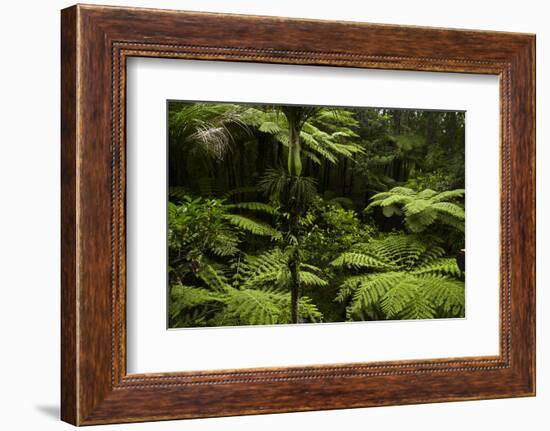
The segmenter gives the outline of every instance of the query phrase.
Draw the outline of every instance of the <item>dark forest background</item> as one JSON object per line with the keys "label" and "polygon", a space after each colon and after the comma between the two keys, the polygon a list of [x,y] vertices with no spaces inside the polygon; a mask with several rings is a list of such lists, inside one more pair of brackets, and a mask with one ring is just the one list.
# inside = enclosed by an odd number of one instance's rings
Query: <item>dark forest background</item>
{"label": "dark forest background", "polygon": [[449,317],[464,317],[464,113],[394,109],[287,106],[170,102],[168,106],[169,138],[169,282],[170,327],[208,326]]}

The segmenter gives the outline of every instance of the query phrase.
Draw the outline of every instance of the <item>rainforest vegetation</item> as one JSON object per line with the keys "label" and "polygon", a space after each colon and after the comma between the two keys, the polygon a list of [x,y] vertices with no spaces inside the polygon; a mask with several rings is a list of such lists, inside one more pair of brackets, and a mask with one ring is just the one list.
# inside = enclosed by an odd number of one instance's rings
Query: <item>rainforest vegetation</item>
{"label": "rainforest vegetation", "polygon": [[464,113],[394,109],[169,102],[168,108],[169,190],[168,213],[169,328],[191,327],[463,317],[465,308],[463,251],[465,218],[464,205]]}

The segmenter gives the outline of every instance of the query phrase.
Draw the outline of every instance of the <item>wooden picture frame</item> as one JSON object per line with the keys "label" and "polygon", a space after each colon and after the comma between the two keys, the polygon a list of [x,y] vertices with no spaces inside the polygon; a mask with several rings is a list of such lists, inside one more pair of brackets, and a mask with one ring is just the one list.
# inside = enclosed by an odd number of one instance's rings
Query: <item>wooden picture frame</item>
{"label": "wooden picture frame", "polygon": [[[110,7],[77,5],[62,11],[61,41],[62,173],[62,234],[61,417],[65,422],[81,425],[360,407],[525,396],[535,395],[535,35],[386,25]],[[146,374],[127,374],[125,343],[125,60],[132,56],[355,67],[381,69],[496,74],[500,79],[501,214],[500,287],[500,354],[496,356],[237,370]]]}

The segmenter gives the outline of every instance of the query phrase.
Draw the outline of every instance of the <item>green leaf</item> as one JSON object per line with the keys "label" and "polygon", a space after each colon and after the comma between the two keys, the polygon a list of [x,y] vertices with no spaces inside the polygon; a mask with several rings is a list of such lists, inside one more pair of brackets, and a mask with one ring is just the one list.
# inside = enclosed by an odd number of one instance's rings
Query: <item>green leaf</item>
{"label": "green leaf", "polygon": [[301,283],[302,283],[307,286],[315,286],[319,287],[328,286],[329,283],[325,280],[311,272],[304,271],[300,271],[300,277]]}
{"label": "green leaf", "polygon": [[244,230],[260,236],[268,236],[274,239],[282,239],[282,234],[267,224],[262,222],[257,221],[241,215],[231,214],[226,214],[225,217],[230,223]]}
{"label": "green leaf", "polygon": [[376,269],[385,268],[390,268],[392,267],[391,263],[384,259],[377,257],[357,252],[347,252],[341,254],[338,258],[334,259],[331,263],[332,266],[340,267],[361,268],[372,268]]}
{"label": "green leaf", "polygon": [[273,214],[277,213],[277,209],[271,205],[265,203],[257,202],[242,202],[240,203],[232,204],[228,204],[226,208],[233,209],[241,209],[253,211],[265,212],[269,214]]}

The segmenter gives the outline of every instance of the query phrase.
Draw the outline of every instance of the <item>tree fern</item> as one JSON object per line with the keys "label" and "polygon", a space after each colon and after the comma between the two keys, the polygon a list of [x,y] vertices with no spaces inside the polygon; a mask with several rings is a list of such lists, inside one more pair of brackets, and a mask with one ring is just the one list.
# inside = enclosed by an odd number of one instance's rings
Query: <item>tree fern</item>
{"label": "tree fern", "polygon": [[[172,287],[171,295],[170,316],[172,327],[184,327],[234,325],[262,325],[290,323],[290,293],[257,289],[235,288],[227,285],[223,292],[214,293],[205,288],[176,285]],[[304,296],[299,301],[300,316],[303,322],[322,322],[322,315],[309,298]]]}
{"label": "tree fern", "polygon": [[288,212],[292,210],[302,211],[306,209],[316,196],[316,183],[314,179],[309,177],[293,177],[289,173],[282,169],[267,169],[258,184],[259,188],[268,198],[281,204],[283,211]]}
{"label": "tree fern", "polygon": [[424,190],[418,193],[411,189],[404,187],[395,187],[389,191],[376,194],[372,197],[371,202],[367,209],[368,210],[374,207],[381,207],[385,216],[389,217],[393,215],[404,215],[405,224],[410,231],[416,233],[423,232],[434,223],[438,223],[449,226],[462,232],[464,231],[464,226],[465,214],[464,209],[459,202],[464,197],[464,190],[460,189],[438,193],[429,189]]}
{"label": "tree fern", "polygon": [[181,103],[170,110],[168,121],[172,142],[176,142],[181,148],[185,148],[187,152],[200,152],[210,157],[222,159],[233,140],[231,129],[236,126],[242,128],[247,127],[243,121],[243,109],[240,105],[229,104],[195,103],[191,104]]}
{"label": "tree fern", "polygon": [[[357,126],[357,121],[348,111],[330,108],[307,107],[311,110],[304,117],[303,124],[301,124],[299,136],[302,144],[302,154],[319,165],[322,158],[336,164],[338,157],[353,157],[354,154],[362,152],[362,148],[354,142],[358,137],[352,128]],[[242,115],[242,121],[249,126],[255,127],[258,131],[272,135],[282,146],[289,147],[289,125],[286,115],[281,115],[285,108],[268,108],[263,110],[255,107],[249,107]]]}
{"label": "tree fern", "polygon": [[[247,325],[291,323],[290,305],[288,256],[277,247],[266,252],[251,256],[243,255],[234,258],[230,265],[226,266],[203,262],[195,271],[195,285],[175,284],[171,289],[170,318],[173,327],[232,325]],[[321,288],[328,285],[327,281],[320,276],[322,270],[312,265],[304,264],[300,271],[300,277],[302,285]],[[299,300],[300,319],[304,322],[315,322],[322,321],[322,315],[308,297],[304,296]]]}
{"label": "tree fern", "polygon": [[[290,281],[289,259],[289,255],[278,248],[273,249],[255,256],[246,256],[238,262],[240,267],[237,277],[241,280],[246,280],[242,285],[247,288],[277,288],[284,291],[289,291],[288,285]],[[304,286],[317,287],[327,286],[329,282],[320,276],[321,270],[313,265],[305,264],[301,264],[299,273],[301,282]]]}
{"label": "tree fern", "polygon": [[462,274],[453,258],[444,257],[444,250],[436,244],[429,237],[403,234],[391,234],[383,238],[360,244],[355,244],[350,251],[343,253],[332,261],[331,265],[344,271],[367,271],[369,272],[344,276],[336,300],[348,303],[347,312],[348,318],[352,320],[361,320],[368,316],[379,316],[385,319],[424,319],[438,317],[464,317],[464,283],[461,279]]}

